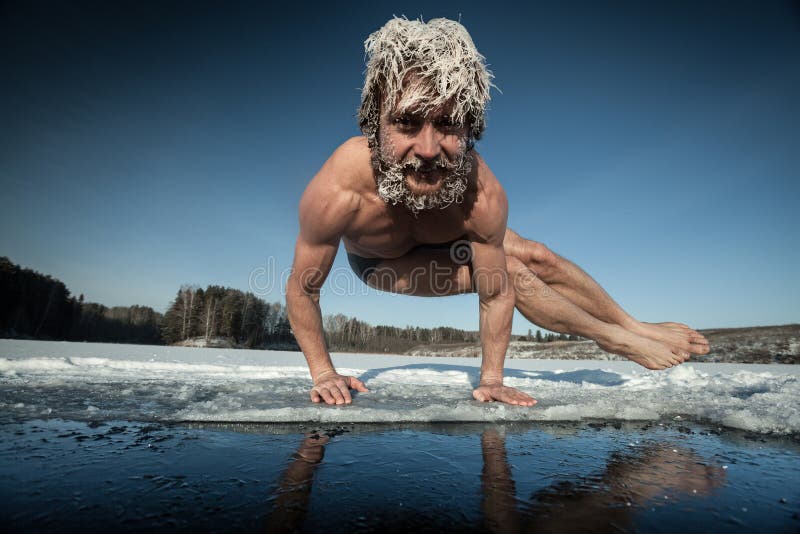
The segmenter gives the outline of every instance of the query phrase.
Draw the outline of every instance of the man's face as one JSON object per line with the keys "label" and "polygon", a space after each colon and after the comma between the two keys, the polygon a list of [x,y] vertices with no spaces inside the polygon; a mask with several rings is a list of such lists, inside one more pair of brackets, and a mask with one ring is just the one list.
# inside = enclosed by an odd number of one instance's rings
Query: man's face
{"label": "man's face", "polygon": [[378,189],[380,197],[392,204],[403,203],[415,212],[429,208],[443,208],[455,201],[459,201],[465,190],[467,177],[471,168],[471,158],[467,153],[467,127],[453,124],[445,108],[423,114],[410,111],[391,111],[382,113],[380,120],[378,154],[376,154],[379,165]]}

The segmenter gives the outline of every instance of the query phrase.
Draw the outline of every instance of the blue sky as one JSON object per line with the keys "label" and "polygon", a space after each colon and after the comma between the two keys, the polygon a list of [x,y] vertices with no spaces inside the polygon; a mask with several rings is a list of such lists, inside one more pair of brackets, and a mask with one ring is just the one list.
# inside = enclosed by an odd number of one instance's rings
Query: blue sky
{"label": "blue sky", "polygon": [[[0,86],[0,256],[63,280],[74,294],[108,305],[144,304],[163,311],[181,284],[219,284],[249,290],[251,278],[264,285],[264,270],[278,271],[271,291],[260,291],[267,301],[283,300],[279,276],[290,266],[297,225],[296,207],[305,185],[339,143],[359,133],[355,119],[363,73],[363,40],[393,15],[460,18],[497,77],[486,134],[477,147],[509,193],[509,226],[580,264],[635,316],[643,320],[679,320],[700,328],[800,322],[800,251],[798,203],[800,196],[800,11],[789,2],[557,2],[524,6],[501,2],[365,2],[343,5],[266,7],[260,3],[129,2],[11,3],[0,8],[0,63],[5,81]],[[473,295],[430,300],[377,294],[354,281],[341,250],[334,266],[338,288],[327,287],[322,311],[357,316],[374,324],[477,327],[477,300]],[[521,334],[534,327],[517,315],[513,331]]]}

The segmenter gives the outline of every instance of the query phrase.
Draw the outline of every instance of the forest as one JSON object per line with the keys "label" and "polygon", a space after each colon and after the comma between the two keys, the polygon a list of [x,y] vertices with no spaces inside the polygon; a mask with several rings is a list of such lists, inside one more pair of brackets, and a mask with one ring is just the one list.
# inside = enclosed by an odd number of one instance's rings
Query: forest
{"label": "forest", "polygon": [[7,257],[0,257],[0,337],[11,338],[150,344],[162,344],[160,326],[163,318],[161,314],[146,306],[108,307],[97,303],[85,302],[82,294],[77,297],[72,296],[62,281],[12,263]]}
{"label": "forest", "polygon": [[[285,305],[281,303],[268,303],[249,292],[215,285],[204,287],[182,285],[163,315],[149,307],[136,305],[108,307],[97,303],[85,302],[82,294],[75,298],[62,281],[15,264],[8,257],[0,257],[0,337],[11,338],[147,344],[176,344],[203,346],[214,344],[240,348],[299,350],[290,326]],[[323,316],[326,342],[330,351],[385,353],[403,353],[418,345],[435,345],[479,342],[478,332],[446,327],[424,328],[416,326],[401,327],[381,325],[374,326],[358,319],[340,314]],[[529,329],[528,336],[513,336],[520,340],[545,342],[576,338],[550,333],[543,335],[538,329],[534,335]]]}

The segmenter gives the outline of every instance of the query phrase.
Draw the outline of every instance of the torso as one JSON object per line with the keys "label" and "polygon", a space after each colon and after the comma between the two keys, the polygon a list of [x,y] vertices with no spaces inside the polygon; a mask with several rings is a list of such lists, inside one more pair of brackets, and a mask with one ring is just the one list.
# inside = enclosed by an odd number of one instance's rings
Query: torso
{"label": "torso", "polygon": [[[353,164],[358,167],[354,169],[356,178],[343,178],[345,185],[359,197],[358,211],[342,237],[346,251],[363,257],[394,258],[400,257],[419,245],[446,243],[462,238],[470,232],[470,212],[474,202],[469,200],[461,204],[454,204],[444,209],[421,211],[416,217],[406,207],[387,205],[378,195],[372,167],[370,163],[370,154],[365,138],[362,146],[357,149]],[[473,171],[467,196],[472,199],[479,198],[477,182],[477,172]]]}

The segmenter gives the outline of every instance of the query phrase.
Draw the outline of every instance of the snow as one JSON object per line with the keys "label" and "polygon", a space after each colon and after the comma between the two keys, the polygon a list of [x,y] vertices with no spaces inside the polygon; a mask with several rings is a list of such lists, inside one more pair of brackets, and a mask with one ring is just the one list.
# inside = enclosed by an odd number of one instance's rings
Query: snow
{"label": "snow", "polygon": [[709,363],[689,363],[664,371],[650,371],[630,362],[606,361],[506,360],[505,383],[533,395],[539,403],[531,408],[473,401],[471,392],[478,379],[480,359],[370,355],[334,354],[332,359],[340,372],[361,377],[371,392],[356,394],[352,406],[315,405],[307,399],[311,381],[302,354],[295,352],[9,340],[0,340],[0,410],[17,418],[56,417],[78,420],[118,419],[172,421],[259,422],[348,422],[371,423],[466,421],[577,421],[586,418],[608,420],[692,420],[761,433],[800,434],[800,366]]}

